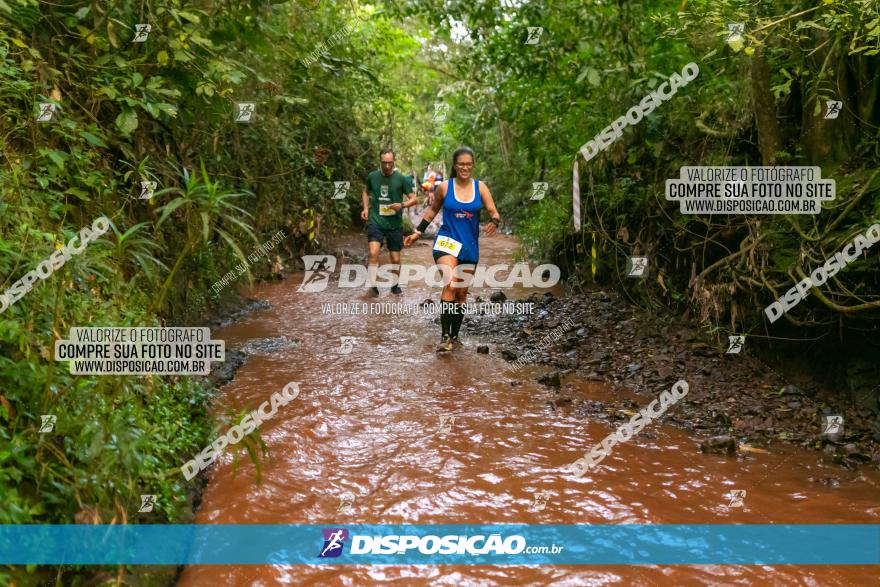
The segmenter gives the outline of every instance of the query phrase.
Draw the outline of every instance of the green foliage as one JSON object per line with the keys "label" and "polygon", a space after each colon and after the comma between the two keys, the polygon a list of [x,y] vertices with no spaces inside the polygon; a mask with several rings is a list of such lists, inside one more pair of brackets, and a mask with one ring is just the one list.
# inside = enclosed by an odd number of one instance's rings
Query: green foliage
{"label": "green foliage", "polygon": [[[582,268],[570,268],[569,274],[589,274],[593,261],[588,242],[594,232],[598,238],[597,279],[616,281],[626,254],[651,256],[653,294],[669,305],[690,306],[704,321],[748,328],[762,319],[761,309],[792,284],[792,266],[815,267],[856,232],[877,221],[879,182],[868,183],[880,157],[880,5],[870,0],[761,2],[692,0],[645,3],[455,3],[442,0],[413,0],[386,4],[393,15],[426,17],[444,13],[438,30],[446,47],[441,53],[451,111],[429,155],[437,158],[449,145],[468,144],[476,150],[476,175],[490,183],[502,217],[520,221],[517,230],[530,253],[566,264],[579,259]],[[685,216],[663,197],[665,179],[678,177],[682,165],[762,165],[770,161],[777,165],[820,165],[824,176],[837,179],[837,198],[818,218],[771,216]],[[876,259],[852,266],[829,286],[831,304],[803,303],[796,312],[802,321],[826,324],[841,306],[857,305],[866,320],[880,310]],[[691,60],[701,67],[699,77],[586,164],[577,151],[584,144]],[[584,234],[573,234],[570,219],[572,165],[579,160]],[[844,101],[844,114],[832,125],[819,112],[831,98]],[[546,181],[554,195],[539,202],[526,199],[532,182]],[[760,127],[759,111],[769,110],[778,129]],[[538,44],[527,44],[528,27],[544,28]],[[727,23],[744,23],[742,38],[729,37]],[[769,148],[760,148],[759,137],[779,135]]]}
{"label": "green foliage", "polygon": [[[0,0],[0,293],[103,214],[111,220],[112,230],[77,254],[0,315],[0,523],[135,523],[140,493],[158,494],[156,521],[186,520],[193,485],[184,482],[179,466],[211,440],[212,425],[206,409],[212,391],[206,383],[172,377],[71,376],[65,363],[52,360],[53,343],[75,326],[195,325],[228,301],[213,294],[209,287],[279,229],[289,233],[278,254],[305,255],[331,232],[346,229],[360,208],[357,178],[375,165],[384,118],[407,107],[407,87],[395,84],[388,68],[399,49],[411,50],[417,43],[379,16],[357,20],[351,5],[317,5],[313,2],[231,3],[161,0],[107,2],[40,3],[30,0]],[[310,67],[301,61],[320,44],[354,21],[354,27]],[[235,123],[233,112],[237,101],[256,102],[257,116],[252,124]],[[333,181],[352,180],[354,197],[340,203],[330,199]],[[52,122],[37,122],[38,105],[47,101],[57,106]],[[54,433],[37,433],[42,414],[59,416]],[[152,24],[147,41],[133,43],[135,23]],[[157,182],[153,198],[140,199],[140,181]],[[259,463],[260,439],[245,442],[250,457]]]}

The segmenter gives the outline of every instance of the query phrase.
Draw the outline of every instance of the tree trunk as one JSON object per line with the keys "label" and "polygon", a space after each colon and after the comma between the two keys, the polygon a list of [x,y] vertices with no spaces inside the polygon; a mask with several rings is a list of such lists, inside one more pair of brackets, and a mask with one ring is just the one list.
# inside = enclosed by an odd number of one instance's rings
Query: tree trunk
{"label": "tree trunk", "polygon": [[763,47],[757,47],[752,57],[751,71],[752,91],[752,103],[758,134],[758,144],[762,159],[762,164],[766,166],[775,165],[777,152],[781,150],[782,144],[778,123],[776,117],[776,104],[771,88],[771,76],[770,69],[765,56]]}

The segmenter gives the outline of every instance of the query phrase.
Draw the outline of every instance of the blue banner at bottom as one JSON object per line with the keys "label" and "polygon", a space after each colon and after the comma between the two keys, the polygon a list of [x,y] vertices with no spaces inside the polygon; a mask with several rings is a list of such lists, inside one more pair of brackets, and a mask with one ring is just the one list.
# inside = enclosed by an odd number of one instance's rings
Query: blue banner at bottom
{"label": "blue banner at bottom", "polygon": [[880,565],[880,525],[628,525],[498,525],[21,525],[0,525],[0,564],[166,565],[195,564],[228,565],[373,564],[590,565],[768,565],[791,564],[832,565]]}

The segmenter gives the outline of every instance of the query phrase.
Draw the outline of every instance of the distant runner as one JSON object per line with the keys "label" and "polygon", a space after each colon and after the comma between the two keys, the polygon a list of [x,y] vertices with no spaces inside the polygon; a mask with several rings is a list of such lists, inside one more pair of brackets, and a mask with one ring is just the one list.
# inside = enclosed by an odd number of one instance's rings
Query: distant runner
{"label": "distant runner", "polygon": [[[438,185],[433,205],[427,210],[417,229],[404,240],[404,246],[410,246],[419,239],[439,211],[443,210],[443,223],[435,239],[433,255],[437,263],[448,268],[450,274],[458,264],[471,266],[461,270],[472,275],[479,259],[478,239],[480,210],[485,207],[491,219],[484,229],[487,236],[494,235],[501,220],[487,185],[472,178],[474,154],[470,148],[462,147],[454,152],[452,162],[452,175],[448,182]],[[441,340],[437,352],[448,352],[461,345],[459,333],[463,318],[468,288],[452,286],[464,280],[454,278],[443,287],[441,295]]]}
{"label": "distant runner", "polygon": [[[374,278],[378,268],[379,252],[383,241],[387,242],[391,263],[398,266],[395,272],[399,279],[400,252],[402,247],[403,237],[402,208],[408,208],[416,204],[416,195],[412,178],[394,170],[395,155],[392,149],[384,149],[380,155],[380,169],[372,171],[367,177],[362,195],[363,207],[361,219],[367,222],[370,274]],[[403,293],[397,282],[390,288],[393,294]],[[369,290],[373,296],[378,296],[379,292],[376,286],[372,285]]]}

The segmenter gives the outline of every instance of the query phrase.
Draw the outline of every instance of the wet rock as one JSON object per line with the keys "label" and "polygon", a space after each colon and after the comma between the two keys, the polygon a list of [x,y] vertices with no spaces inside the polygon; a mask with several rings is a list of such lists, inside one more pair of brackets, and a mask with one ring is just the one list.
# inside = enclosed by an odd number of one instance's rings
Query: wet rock
{"label": "wet rock", "polygon": [[498,291],[492,293],[490,297],[490,301],[494,303],[501,303],[507,300],[506,295],[502,291]]}
{"label": "wet rock", "polygon": [[238,349],[247,355],[267,355],[275,353],[297,345],[299,341],[297,341],[286,336],[279,336],[275,337],[271,337],[252,339],[248,341]]}
{"label": "wet rock", "polygon": [[246,354],[237,350],[227,349],[225,353],[225,361],[217,363],[212,363],[213,367],[211,372],[208,378],[218,387],[224,385],[233,379],[237,370],[246,362],[247,358]]}
{"label": "wet rock", "polygon": [[255,311],[272,309],[272,305],[268,302],[264,300],[252,299],[245,299],[244,305],[221,318],[213,321],[209,324],[210,328],[215,329],[223,327],[239,320],[248,314]]}
{"label": "wet rock", "polygon": [[638,371],[643,367],[640,363],[632,363],[630,364],[629,364],[625,367],[627,371],[631,374],[633,374]]}
{"label": "wet rock", "polygon": [[583,328],[579,328],[576,332],[577,337],[586,337],[588,333],[587,329],[582,327]]}
{"label": "wet rock", "polygon": [[505,348],[500,351],[501,357],[508,361],[513,361],[518,358],[518,354],[510,350]]}
{"label": "wet rock", "polygon": [[434,301],[429,298],[427,298],[422,302],[421,306],[423,307],[430,306],[434,304]]}
{"label": "wet rock", "polygon": [[[843,453],[847,456],[859,455],[859,449],[856,445],[852,443],[847,443],[843,448]],[[860,455],[863,456],[865,455]]]}
{"label": "wet rock", "polygon": [[590,357],[588,362],[593,363],[601,362],[605,361],[608,357],[608,353],[604,351],[597,351],[592,353]]}
{"label": "wet rock", "polygon": [[803,391],[799,388],[790,384],[783,387],[782,392],[783,395],[805,395]]}
{"label": "wet rock", "polygon": [[487,345],[478,345],[476,351],[477,349],[477,353],[482,354],[488,354],[489,352],[489,346]]}
{"label": "wet rock", "polygon": [[723,454],[732,455],[736,454],[737,448],[736,441],[730,436],[723,435],[712,437],[701,442],[700,447],[701,451],[708,454]]}
{"label": "wet rock", "polygon": [[714,416],[714,422],[719,425],[727,427],[731,426],[731,419],[725,413],[719,412],[713,412]]}
{"label": "wet rock", "polygon": [[541,376],[536,380],[540,383],[553,387],[558,388],[561,386],[560,373],[557,371],[552,371]]}

